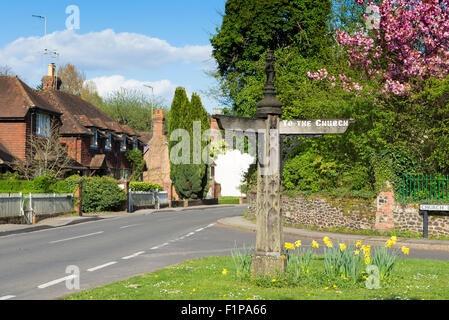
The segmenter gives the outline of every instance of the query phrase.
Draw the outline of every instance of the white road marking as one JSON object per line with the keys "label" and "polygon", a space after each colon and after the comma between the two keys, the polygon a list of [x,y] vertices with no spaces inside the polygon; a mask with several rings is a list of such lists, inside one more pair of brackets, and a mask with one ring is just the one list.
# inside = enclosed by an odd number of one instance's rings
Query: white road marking
{"label": "white road marking", "polygon": [[138,226],[141,224],[132,224],[134,225],[129,225],[120,227],[120,229],[130,228],[131,227]]}
{"label": "white road marking", "polygon": [[199,232],[205,229],[206,228],[200,228],[196,230],[195,231],[195,232]]}
{"label": "white road marking", "polygon": [[140,251],[142,252],[138,252],[132,255],[125,257],[121,258],[124,260],[128,260],[136,257],[145,253],[144,251]]}
{"label": "white road marking", "polygon": [[78,277],[78,275],[71,275],[58,279],[54,280],[38,286],[39,289],[43,289],[60,283],[69,280],[73,279]]}
{"label": "white road marking", "polygon": [[87,271],[89,272],[93,272],[98,270],[101,269],[105,268],[112,265],[116,264],[118,262],[113,261],[93,268],[88,269]]}
{"label": "white road marking", "polygon": [[68,241],[76,239],[83,238],[87,237],[104,233],[105,232],[102,231],[94,233],[78,236],[75,237],[59,240],[49,242],[50,244],[54,244],[56,243]]}
{"label": "white road marking", "polygon": [[17,297],[13,295],[8,295],[6,296],[0,297],[0,300],[6,300],[11,299]]}

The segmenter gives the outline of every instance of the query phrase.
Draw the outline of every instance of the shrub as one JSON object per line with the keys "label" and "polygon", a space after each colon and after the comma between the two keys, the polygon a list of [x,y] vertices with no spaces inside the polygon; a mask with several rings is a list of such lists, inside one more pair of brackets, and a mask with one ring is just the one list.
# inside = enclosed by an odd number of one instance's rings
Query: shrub
{"label": "shrub", "polygon": [[40,190],[44,193],[50,193],[51,191],[51,186],[53,182],[51,178],[46,176],[39,176],[41,177],[36,177],[34,180],[34,187],[36,190]]}
{"label": "shrub", "polygon": [[164,188],[160,185],[155,183],[145,182],[138,182],[132,181],[134,182],[130,182],[130,190],[134,191],[151,192],[157,190],[161,191]]}
{"label": "shrub", "polygon": [[8,180],[1,180],[0,183],[0,193],[38,193],[36,189],[35,190],[35,185],[33,181]]}
{"label": "shrub", "polygon": [[116,180],[106,177],[92,177],[83,179],[83,211],[86,212],[114,211],[120,208],[126,199],[126,193],[118,185]]}

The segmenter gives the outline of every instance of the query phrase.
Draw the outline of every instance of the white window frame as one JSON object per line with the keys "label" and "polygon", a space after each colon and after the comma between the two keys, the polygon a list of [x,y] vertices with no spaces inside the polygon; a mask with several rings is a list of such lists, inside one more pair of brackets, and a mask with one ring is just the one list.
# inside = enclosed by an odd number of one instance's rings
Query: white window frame
{"label": "white window frame", "polygon": [[45,137],[49,138],[51,134],[51,128],[50,130],[51,123],[51,119],[50,115],[42,113],[37,113],[36,116],[36,135],[38,136]]}
{"label": "white window frame", "polygon": [[107,135],[108,137],[105,144],[105,150],[110,151],[112,150],[112,133],[108,132]]}
{"label": "white window frame", "polygon": [[96,149],[98,148],[98,130],[94,129],[92,129],[93,134],[94,134],[91,139],[91,146],[89,147]]}
{"label": "white window frame", "polygon": [[126,136],[123,136],[123,141],[121,142],[120,151],[122,152],[126,152],[127,148],[127,140]]}

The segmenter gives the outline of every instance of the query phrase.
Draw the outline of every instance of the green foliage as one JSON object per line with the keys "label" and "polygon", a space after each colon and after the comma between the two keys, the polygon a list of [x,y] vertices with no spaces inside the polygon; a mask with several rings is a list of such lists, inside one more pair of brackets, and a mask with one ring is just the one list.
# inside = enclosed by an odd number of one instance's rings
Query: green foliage
{"label": "green foliage", "polygon": [[351,279],[354,283],[359,282],[362,278],[362,272],[365,267],[365,263],[363,257],[359,254],[353,254],[358,248],[350,246],[343,250],[338,249],[340,248],[325,248],[324,256],[325,270],[328,277],[333,278],[337,277]]}
{"label": "green foliage", "polygon": [[377,247],[373,249],[372,260],[372,264],[378,267],[379,273],[379,279],[382,281],[391,280],[392,272],[395,265],[398,257],[395,251],[389,250],[385,247]]}
{"label": "green foliage", "polygon": [[125,156],[129,163],[130,161],[132,174],[131,173],[130,180],[134,180],[138,179],[142,176],[144,167],[145,165],[145,161],[143,157],[143,153],[138,149],[133,149],[125,152]]}
{"label": "green foliage", "polygon": [[130,190],[134,191],[151,192],[157,190],[162,191],[163,189],[164,188],[160,185],[155,183],[143,182],[132,181],[129,186]]}
{"label": "green foliage", "polygon": [[334,162],[325,162],[322,157],[314,153],[307,152],[287,161],[284,168],[284,186],[288,189],[319,191],[323,189],[330,189],[335,187],[337,175],[336,166]]}
{"label": "green foliage", "polygon": [[50,178],[45,176],[34,178],[34,181],[14,180],[0,180],[0,193],[21,193],[25,194],[34,193],[73,193],[72,188],[68,185],[66,181],[54,181]]}
{"label": "green foliage", "polygon": [[254,252],[254,248],[251,247],[247,249],[244,245],[242,249],[237,248],[237,244],[235,243],[234,247],[231,252],[232,259],[236,270],[236,275],[237,279],[249,279],[251,270],[252,259]]}
{"label": "green foliage", "polygon": [[36,177],[34,180],[34,186],[36,190],[41,190],[45,193],[49,193],[51,188],[52,182],[51,178],[50,178],[46,176],[39,176],[41,177]]}
{"label": "green foliage", "polygon": [[176,166],[176,173],[172,179],[176,192],[180,197],[182,199],[203,199],[204,197],[205,186],[207,186],[208,178],[207,173],[203,170],[208,170],[204,165],[190,164],[180,164]]}
{"label": "green foliage", "polygon": [[[179,87],[176,91],[170,111],[168,123],[168,133],[170,137],[175,130],[182,129],[188,133],[190,140],[188,143],[189,149],[189,153],[186,157],[186,162],[180,164],[170,163],[170,177],[177,193],[181,199],[201,199],[206,196],[209,188],[209,172],[208,165],[204,161],[202,153],[209,141],[202,141],[203,133],[210,128],[210,119],[202,104],[200,97],[195,92],[189,102],[184,88]],[[172,149],[180,142],[169,140],[169,154],[172,155]],[[194,130],[195,122],[200,122],[202,131]],[[197,150],[198,145],[194,144],[200,141],[199,147],[202,149]]]}
{"label": "green foliage", "polygon": [[106,177],[92,177],[83,179],[83,212],[90,212],[113,211],[120,208],[126,199],[126,193],[118,185],[116,180]]}
{"label": "green foliage", "polygon": [[161,99],[148,98],[148,96],[140,91],[122,88],[114,92],[107,97],[103,99],[103,104],[97,106],[104,112],[122,125],[128,125],[136,131],[152,131],[152,120],[154,109],[160,109],[165,107]]}

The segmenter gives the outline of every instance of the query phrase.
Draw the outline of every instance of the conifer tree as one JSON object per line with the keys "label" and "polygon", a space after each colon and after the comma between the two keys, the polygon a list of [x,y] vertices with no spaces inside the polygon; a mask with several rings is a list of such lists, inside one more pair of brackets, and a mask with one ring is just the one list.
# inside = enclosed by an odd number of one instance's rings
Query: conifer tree
{"label": "conifer tree", "polygon": [[[204,109],[200,98],[197,94],[193,93],[191,101],[188,100],[186,92],[184,88],[180,87],[176,89],[175,94],[169,115],[168,124],[170,163],[170,176],[178,196],[183,199],[200,199],[205,197],[209,188],[209,182],[208,165],[203,160],[201,154],[208,142],[202,142],[202,136],[204,131],[210,129],[210,122],[208,114]],[[178,129],[183,129],[188,135],[188,147],[180,152],[188,152],[187,163],[173,163],[172,151],[175,153],[179,152],[177,145],[183,142],[182,138],[171,140],[172,134]],[[194,135],[196,131],[194,125],[195,120],[201,123],[201,131]]]}

